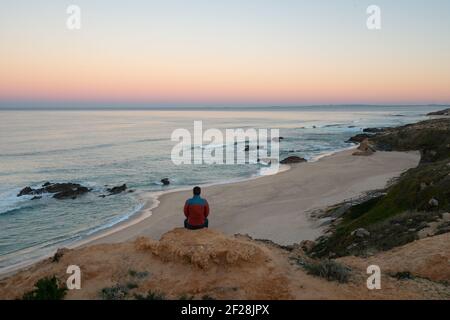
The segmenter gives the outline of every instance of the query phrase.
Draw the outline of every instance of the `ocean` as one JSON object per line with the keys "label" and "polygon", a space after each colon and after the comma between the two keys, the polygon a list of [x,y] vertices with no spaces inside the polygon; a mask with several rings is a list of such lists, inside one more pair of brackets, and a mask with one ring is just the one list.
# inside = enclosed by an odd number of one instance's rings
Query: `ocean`
{"label": "ocean", "polygon": [[[425,114],[441,108],[426,106],[323,106],[325,107],[206,109],[148,110],[57,111],[53,110],[0,111],[0,273],[16,265],[50,254],[57,248],[67,246],[133,217],[151,198],[142,195],[199,185],[236,181],[255,177],[261,174],[262,163],[238,165],[174,165],[171,160],[171,151],[177,142],[171,142],[171,134],[175,129],[183,128],[193,132],[193,121],[202,120],[204,129],[215,128],[220,130],[241,128],[280,129],[280,136],[285,138],[280,145],[280,159],[295,154],[313,162],[324,155],[351,147],[346,140],[367,127],[397,126],[426,119]],[[16,197],[20,190],[27,186],[38,187],[47,182],[74,182],[89,187],[93,191],[76,199],[58,200],[49,195],[44,195],[41,199],[31,200],[31,196]],[[107,188],[124,184],[134,191],[101,198]],[[165,187],[160,181],[169,177],[170,185]]]}

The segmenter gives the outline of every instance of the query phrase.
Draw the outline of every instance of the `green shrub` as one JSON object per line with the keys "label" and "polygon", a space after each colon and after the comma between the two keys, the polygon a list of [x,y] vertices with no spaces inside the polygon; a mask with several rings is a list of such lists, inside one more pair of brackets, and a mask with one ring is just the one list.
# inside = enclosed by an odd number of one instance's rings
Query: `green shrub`
{"label": "green shrub", "polygon": [[402,272],[398,272],[393,275],[393,277],[397,278],[399,280],[413,279],[414,278],[412,274],[408,271],[404,271]]}
{"label": "green shrub", "polygon": [[347,267],[341,264],[340,264],[333,260],[324,259],[317,262],[305,262],[300,265],[307,271],[308,275],[309,274],[327,279],[329,281],[337,281],[341,283],[346,283],[349,279],[351,270]]}
{"label": "green shrub", "polygon": [[136,300],[166,300],[165,294],[157,291],[150,291],[152,290],[148,291],[147,295],[145,296],[138,294],[136,294],[134,295]]}
{"label": "green shrub", "polygon": [[127,289],[131,290],[139,287],[137,283],[133,282],[128,282],[126,286]]}
{"label": "green shrub", "polygon": [[65,285],[60,285],[60,281],[54,276],[50,278],[48,277],[38,280],[35,285],[36,289],[26,293],[23,296],[23,300],[61,300],[66,296],[67,289]]}
{"label": "green shrub", "polygon": [[118,284],[112,287],[102,288],[101,293],[102,299],[107,300],[122,300],[126,298],[128,294],[129,289],[122,285]]}

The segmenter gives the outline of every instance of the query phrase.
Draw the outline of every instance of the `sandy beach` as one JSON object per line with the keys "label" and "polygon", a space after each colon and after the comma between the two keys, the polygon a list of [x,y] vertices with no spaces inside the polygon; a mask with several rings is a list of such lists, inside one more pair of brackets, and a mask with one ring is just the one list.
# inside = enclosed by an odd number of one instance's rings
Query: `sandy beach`
{"label": "sandy beach", "polygon": [[[358,196],[367,191],[384,187],[389,180],[398,176],[406,170],[417,166],[420,159],[419,152],[378,152],[370,156],[352,156],[353,150],[346,150],[322,158],[315,162],[292,165],[290,170],[272,176],[268,176],[241,182],[205,187],[202,194],[209,202],[211,208],[210,227],[230,235],[237,234],[246,234],[259,239],[268,239],[280,244],[291,244],[320,236],[323,230],[321,222],[309,218],[308,212]],[[191,191],[177,191],[164,194],[158,199],[160,203],[156,209],[144,208],[140,216],[150,216],[134,224],[123,225],[86,241],[82,245],[105,243],[114,243],[132,240],[139,236],[146,236],[157,240],[166,232],[182,225],[184,217],[182,212],[185,200],[191,196]]]}

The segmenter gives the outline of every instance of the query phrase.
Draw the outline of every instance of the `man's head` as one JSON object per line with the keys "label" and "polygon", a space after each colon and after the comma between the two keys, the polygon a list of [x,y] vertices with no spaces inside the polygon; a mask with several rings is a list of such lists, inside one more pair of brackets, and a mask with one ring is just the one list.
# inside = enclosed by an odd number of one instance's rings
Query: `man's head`
{"label": "man's head", "polygon": [[197,186],[193,188],[193,194],[198,196],[199,195],[201,194],[201,188]]}

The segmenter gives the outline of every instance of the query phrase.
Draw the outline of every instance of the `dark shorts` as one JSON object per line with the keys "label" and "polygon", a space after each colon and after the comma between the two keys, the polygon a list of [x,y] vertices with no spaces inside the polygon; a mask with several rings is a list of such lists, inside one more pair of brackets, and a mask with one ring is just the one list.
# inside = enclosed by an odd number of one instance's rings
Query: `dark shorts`
{"label": "dark shorts", "polygon": [[208,228],[208,219],[205,219],[205,220],[204,224],[200,225],[195,225],[197,226],[191,225],[189,224],[187,219],[185,219],[184,222],[184,227],[187,229],[192,230],[196,230],[206,228]]}

